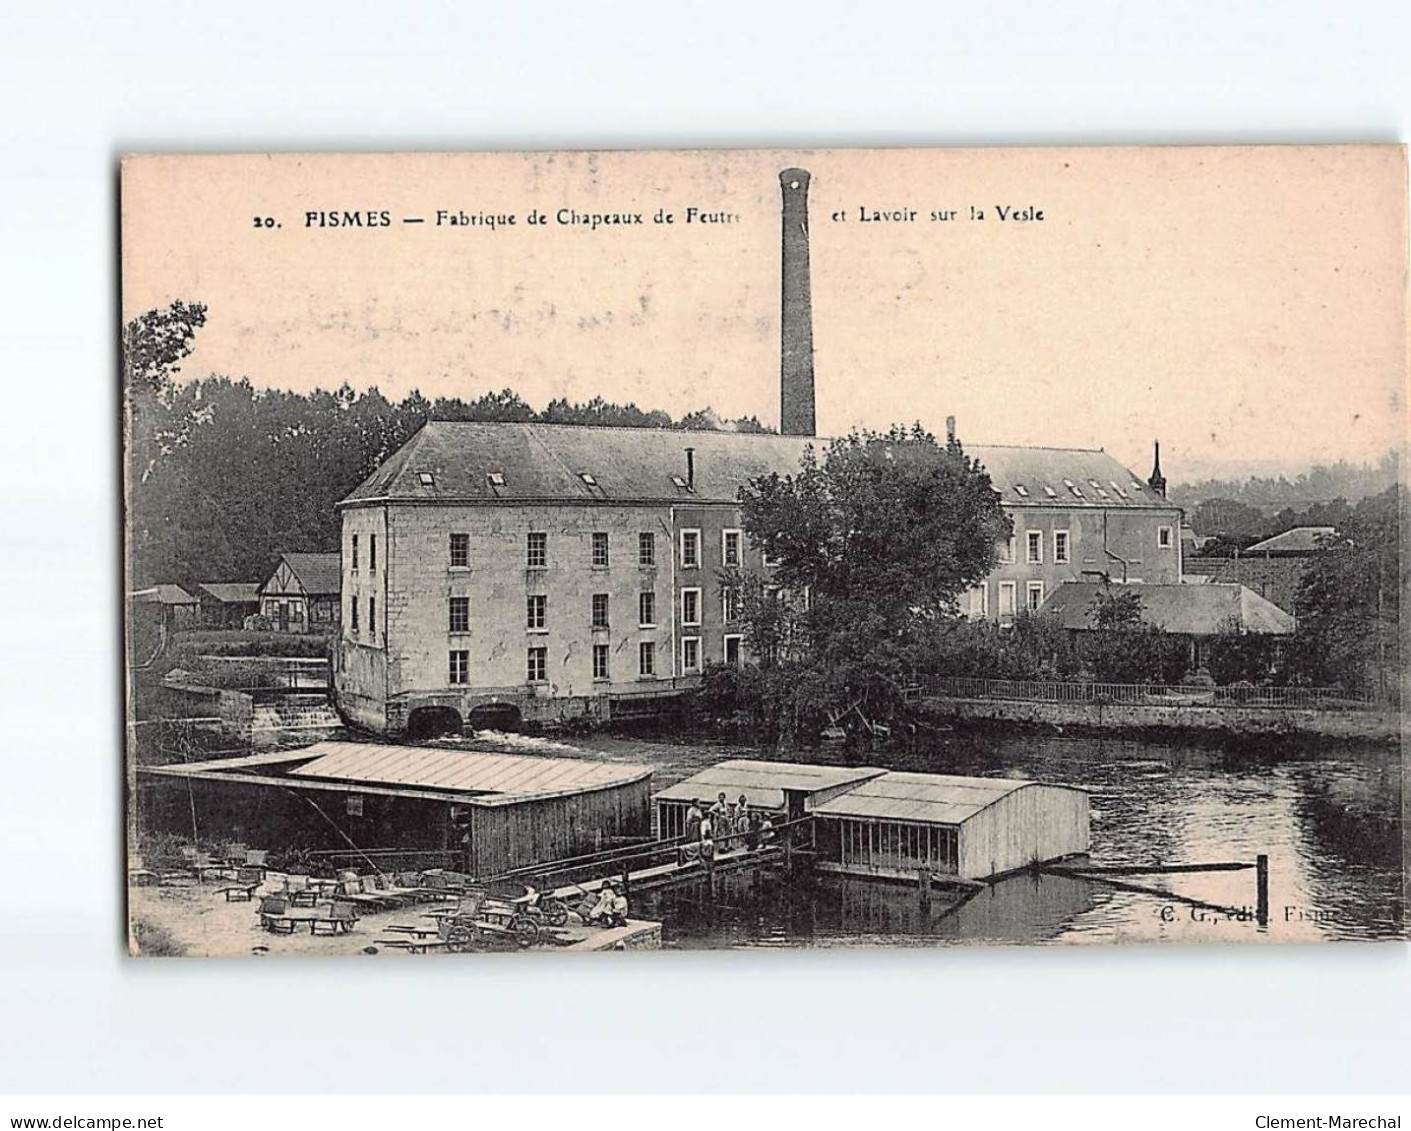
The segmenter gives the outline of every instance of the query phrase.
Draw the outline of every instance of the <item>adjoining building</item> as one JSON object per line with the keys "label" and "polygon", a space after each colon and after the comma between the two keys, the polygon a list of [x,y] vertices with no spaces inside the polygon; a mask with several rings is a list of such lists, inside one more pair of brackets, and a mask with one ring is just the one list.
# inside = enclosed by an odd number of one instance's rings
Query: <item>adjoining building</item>
{"label": "adjoining building", "polygon": [[[396,850],[484,878],[594,850],[607,837],[650,836],[650,768],[597,761],[343,742],[320,742],[304,748],[207,762],[139,768],[150,793],[164,782],[182,787],[164,799],[189,831],[193,810],[202,837],[235,839],[267,849]],[[163,798],[147,796],[143,805],[160,821]]]}
{"label": "adjoining building", "polygon": [[794,820],[806,815],[809,805],[826,800],[869,779],[883,774],[885,770],[869,767],[846,767],[754,760],[729,760],[717,764],[657,793],[654,797],[658,839],[676,839],[684,834],[686,814],[693,800],[700,800],[707,808],[724,792],[728,803],[735,804],[741,796],[746,798],[747,808],[776,814],[781,820]]}
{"label": "adjoining building", "polygon": [[1115,592],[1132,592],[1140,596],[1142,621],[1188,640],[1192,667],[1200,668],[1207,662],[1210,639],[1229,634],[1283,636],[1293,634],[1296,622],[1288,613],[1243,585],[1212,582],[1199,584],[1143,585],[1123,589],[1085,582],[1063,584],[1044,604],[1040,612],[1056,617],[1064,628],[1077,633],[1096,630],[1094,602],[1098,596]]}
{"label": "adjoining building", "polygon": [[260,612],[276,631],[302,633],[337,624],[340,615],[341,563],[339,553],[284,552],[280,556],[279,561],[271,575],[260,587]]}
{"label": "adjoining building", "polygon": [[1336,537],[1336,528],[1328,526],[1299,526],[1254,544],[1230,557],[1193,556],[1186,559],[1186,575],[1204,578],[1212,582],[1238,584],[1248,587],[1289,614],[1298,615],[1298,592],[1305,573]]}
{"label": "adjoining building", "polygon": [[216,582],[202,584],[198,587],[202,625],[207,627],[226,628],[241,628],[247,616],[258,614],[260,607],[260,585],[255,582]]}
{"label": "adjoining building", "polygon": [[891,771],[868,767],[849,767],[740,760],[720,763],[656,794],[658,838],[671,839],[681,836],[684,814],[693,798],[709,804],[723,791],[732,803],[743,793],[752,809],[766,810],[782,822],[813,816],[813,843],[819,870],[858,876],[914,881],[923,870],[934,877],[976,881],[988,880],[1028,866],[1086,853],[1089,847],[1089,804],[1086,790],[1019,780]]}

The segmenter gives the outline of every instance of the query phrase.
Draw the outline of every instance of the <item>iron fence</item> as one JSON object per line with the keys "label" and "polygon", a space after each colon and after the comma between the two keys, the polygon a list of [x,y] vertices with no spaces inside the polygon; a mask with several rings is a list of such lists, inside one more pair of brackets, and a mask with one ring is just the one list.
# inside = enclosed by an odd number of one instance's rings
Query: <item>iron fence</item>
{"label": "iron fence", "polygon": [[924,686],[929,693],[946,697],[992,699],[1055,703],[1106,703],[1127,705],[1214,706],[1333,709],[1370,709],[1377,706],[1374,694],[1329,687],[1274,687],[1243,684],[1211,687],[1177,685],[992,679],[946,676],[929,679]]}

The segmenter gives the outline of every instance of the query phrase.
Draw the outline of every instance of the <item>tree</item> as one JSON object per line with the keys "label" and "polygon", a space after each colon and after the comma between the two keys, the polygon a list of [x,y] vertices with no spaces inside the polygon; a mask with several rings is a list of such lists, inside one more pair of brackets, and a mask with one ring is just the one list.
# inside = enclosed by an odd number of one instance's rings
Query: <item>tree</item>
{"label": "tree", "polygon": [[989,574],[1012,527],[982,466],[965,455],[958,441],[942,448],[919,424],[882,433],[855,432],[830,444],[822,458],[810,447],[797,474],[759,476],[741,490],[742,524],[753,542],[777,564],[766,582],[737,570],[724,572],[720,582],[738,592],[747,643],[765,667],[780,676],[778,729],[785,739],[855,705],[875,719],[895,715],[900,702],[899,691],[929,657],[938,628],[956,616],[958,595]]}
{"label": "tree", "polygon": [[1298,595],[1299,622],[1291,657],[1296,671],[1306,682],[1375,692],[1385,699],[1399,697],[1400,655],[1400,596],[1408,582],[1408,570],[1400,549],[1408,516],[1405,498],[1397,486],[1358,503],[1301,578]]}
{"label": "tree", "polygon": [[1278,638],[1243,631],[1238,618],[1233,617],[1209,643],[1207,665],[1210,675],[1218,685],[1238,683],[1267,683],[1274,676],[1279,655]]}
{"label": "tree", "polygon": [[1089,605],[1094,628],[1083,635],[1083,659],[1098,681],[1115,683],[1178,683],[1185,675],[1189,667],[1187,642],[1143,621],[1141,594],[1134,588],[1104,587]]}

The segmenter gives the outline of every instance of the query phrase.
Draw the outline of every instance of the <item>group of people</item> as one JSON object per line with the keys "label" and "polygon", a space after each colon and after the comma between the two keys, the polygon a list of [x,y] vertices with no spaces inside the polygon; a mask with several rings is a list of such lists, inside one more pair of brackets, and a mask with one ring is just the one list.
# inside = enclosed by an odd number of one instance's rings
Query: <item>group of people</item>
{"label": "group of people", "polygon": [[688,845],[687,854],[709,861],[715,857],[718,845],[722,851],[740,847],[755,850],[772,838],[772,821],[758,810],[750,810],[746,794],[740,794],[736,802],[729,802],[723,790],[708,810],[703,808],[699,798],[693,798],[686,814],[683,833]]}
{"label": "group of people", "polygon": [[585,922],[591,925],[615,927],[626,925],[628,918],[628,904],[624,882],[611,880],[604,883],[597,893],[596,900],[589,904],[585,899],[585,908],[580,913]]}

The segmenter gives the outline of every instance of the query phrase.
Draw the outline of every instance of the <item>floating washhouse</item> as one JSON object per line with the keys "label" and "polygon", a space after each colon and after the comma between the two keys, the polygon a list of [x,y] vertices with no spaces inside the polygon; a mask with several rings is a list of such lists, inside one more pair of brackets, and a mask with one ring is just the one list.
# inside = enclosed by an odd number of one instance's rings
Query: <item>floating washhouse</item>
{"label": "floating washhouse", "polygon": [[722,792],[731,804],[744,794],[749,809],[771,813],[785,820],[794,820],[806,815],[809,804],[823,801],[887,771],[871,767],[843,767],[740,759],[721,762],[656,794],[657,831],[660,839],[674,839],[683,835],[686,815],[692,801],[698,799],[708,808]]}
{"label": "floating washhouse", "polygon": [[852,875],[915,879],[921,871],[973,881],[987,880],[1029,866],[1087,852],[1089,845],[1089,805],[1087,792],[1079,788],[1008,779],[965,777],[888,771],[828,799],[811,805],[819,869]]}
{"label": "floating washhouse", "polygon": [[722,791],[731,803],[744,793],[751,809],[770,811],[786,821],[813,816],[813,844],[820,870],[860,876],[916,880],[920,872],[978,882],[1029,866],[1087,852],[1090,843],[1088,794],[1080,788],[1018,780],[889,771],[873,767],[847,767],[740,760],[720,763],[656,794],[657,836],[667,840],[683,835],[685,812],[694,798],[709,806]]}
{"label": "floating washhouse", "polygon": [[[649,837],[651,818],[651,768],[597,761],[352,742],[319,742],[308,747],[237,758],[139,769],[147,784],[146,806],[156,819],[168,808],[174,832],[191,829],[191,803],[201,838],[228,838],[271,849],[383,850],[444,856],[453,868],[484,878],[594,850],[605,837]],[[169,797],[158,797],[164,783]]]}

